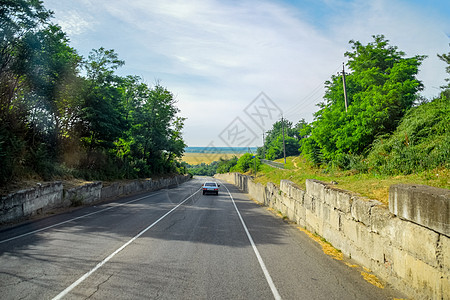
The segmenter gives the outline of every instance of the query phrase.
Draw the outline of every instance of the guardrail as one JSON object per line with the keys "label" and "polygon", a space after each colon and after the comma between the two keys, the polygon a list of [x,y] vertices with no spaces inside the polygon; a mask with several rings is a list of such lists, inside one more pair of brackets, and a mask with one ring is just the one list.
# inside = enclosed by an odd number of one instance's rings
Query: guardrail
{"label": "guardrail", "polygon": [[261,159],[260,158],[261,163],[272,166],[273,167],[281,169],[284,169],[284,164],[282,163],[274,162],[269,160]]}

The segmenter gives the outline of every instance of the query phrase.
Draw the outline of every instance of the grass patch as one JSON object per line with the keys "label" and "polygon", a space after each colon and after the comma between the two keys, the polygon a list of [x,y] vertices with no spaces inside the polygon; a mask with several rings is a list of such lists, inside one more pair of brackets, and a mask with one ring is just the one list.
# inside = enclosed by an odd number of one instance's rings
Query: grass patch
{"label": "grass patch", "polygon": [[[376,174],[376,173],[357,174],[353,171],[329,171],[323,168],[312,167],[311,164],[301,157],[287,157],[286,169],[279,169],[271,167],[267,165],[261,165],[260,170],[254,180],[256,182],[265,185],[269,182],[274,182],[277,186],[283,178],[291,181],[305,189],[305,185],[306,179],[315,179],[330,183],[337,182],[336,188],[347,190],[368,198],[377,200],[388,205],[389,186],[396,184],[419,184],[442,188],[450,189],[450,170],[446,168],[441,168],[408,175],[398,175],[392,176]],[[283,162],[283,159],[276,161]]]}

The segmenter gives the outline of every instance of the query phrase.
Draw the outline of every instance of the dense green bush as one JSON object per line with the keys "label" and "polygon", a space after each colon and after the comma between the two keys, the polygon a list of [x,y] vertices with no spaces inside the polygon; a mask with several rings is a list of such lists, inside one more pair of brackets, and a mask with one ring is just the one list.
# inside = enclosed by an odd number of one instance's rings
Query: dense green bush
{"label": "dense green bush", "polygon": [[226,173],[230,172],[231,168],[235,166],[237,164],[238,160],[239,159],[235,156],[230,159],[226,160],[221,158],[218,164],[216,172],[219,173]]}
{"label": "dense green bush", "polygon": [[247,153],[242,156],[241,156],[237,162],[237,164],[230,169],[230,172],[240,172],[244,173],[251,169],[253,171],[255,167],[257,171],[258,170],[261,163],[258,157],[254,157],[254,155],[250,153]]}
{"label": "dense green bush", "polygon": [[218,163],[219,162],[215,161],[209,164],[203,163],[202,163],[198,165],[188,165],[187,169],[189,173],[189,174],[193,175],[206,176],[212,176],[217,173],[216,172],[218,165]]}
{"label": "dense green bush", "polygon": [[367,163],[369,168],[385,174],[395,174],[399,173],[408,174],[412,173],[440,167],[450,168],[450,99],[443,93],[441,97],[432,101],[413,108],[405,116],[398,127],[392,135],[380,137],[374,143],[372,149],[367,157]]}

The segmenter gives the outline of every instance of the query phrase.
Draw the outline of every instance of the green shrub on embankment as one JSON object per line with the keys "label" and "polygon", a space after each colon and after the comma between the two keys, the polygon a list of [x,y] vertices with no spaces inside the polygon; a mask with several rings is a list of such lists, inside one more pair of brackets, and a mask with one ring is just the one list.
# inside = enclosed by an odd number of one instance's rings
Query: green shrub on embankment
{"label": "green shrub on embankment", "polygon": [[410,109],[392,135],[378,138],[373,145],[372,149],[367,157],[367,164],[368,170],[376,171],[382,174],[410,174],[438,168],[450,168],[450,99],[446,97],[443,92],[441,97],[431,102]]}

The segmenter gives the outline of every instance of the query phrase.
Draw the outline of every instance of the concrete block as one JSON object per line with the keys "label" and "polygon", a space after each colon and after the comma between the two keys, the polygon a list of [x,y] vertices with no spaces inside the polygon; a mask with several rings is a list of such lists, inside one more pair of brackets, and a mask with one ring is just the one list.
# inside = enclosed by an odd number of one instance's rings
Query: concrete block
{"label": "concrete block", "polygon": [[394,223],[391,229],[391,234],[390,238],[394,246],[405,251],[416,258],[422,260],[426,263],[437,268],[438,264],[437,258],[438,234],[426,228],[407,221],[400,220]]}
{"label": "concrete block", "polygon": [[444,273],[441,273],[440,287],[440,291],[436,291],[435,295],[435,299],[442,299],[449,300],[450,298],[450,276],[448,272]]}
{"label": "concrete block", "polygon": [[386,253],[388,253],[391,251],[391,247],[389,241],[384,237],[374,232],[370,232],[369,234],[371,241],[372,248],[369,250],[368,254],[372,260],[378,264],[382,265],[386,263]]}
{"label": "concrete block", "polygon": [[371,229],[373,232],[381,234],[386,227],[394,216],[390,213],[387,207],[383,205],[376,205],[378,206],[373,206],[371,209],[371,217],[370,221]]}
{"label": "concrete block", "polygon": [[294,220],[295,218],[295,201],[293,198],[285,196],[284,197],[283,195],[282,200],[285,204],[286,208],[286,214],[285,214],[290,220]]}
{"label": "concrete block", "polygon": [[280,183],[280,189],[281,191],[289,196],[290,196],[290,188],[292,184],[295,184],[291,181],[287,180],[281,180]]}
{"label": "concrete block", "polygon": [[352,202],[353,202],[351,194],[346,192],[340,191],[336,191],[336,208],[345,213],[350,213],[351,209]]}
{"label": "concrete block", "polygon": [[76,187],[65,191],[64,195],[64,199],[65,203],[71,203],[67,205],[77,205],[86,204],[90,203],[95,202],[101,199],[102,182],[96,182],[92,183],[89,183],[82,186]]}
{"label": "concrete block", "polygon": [[312,212],[313,212],[314,203],[313,205],[314,199],[309,194],[305,194],[304,197],[304,201],[303,205],[305,208],[306,209]]}
{"label": "concrete block", "polygon": [[249,193],[255,201],[256,201],[260,203],[264,203],[264,201],[265,187],[259,183],[257,184],[251,181],[248,182]]}
{"label": "concrete block", "polygon": [[323,221],[319,218],[313,213],[309,210],[306,210],[305,215],[305,224],[307,229],[312,232],[317,234],[322,235],[323,225]]}
{"label": "concrete block", "polygon": [[354,243],[358,243],[358,230],[357,226],[363,226],[354,220],[346,217],[342,217],[341,220],[342,231],[347,238]]}
{"label": "concrete block", "polygon": [[267,192],[272,195],[277,194],[278,192],[278,190],[275,184],[270,182],[268,184],[267,182],[266,189],[267,187]]}
{"label": "concrete block", "polygon": [[299,187],[294,184],[294,185],[291,186],[290,192],[290,196],[296,200],[297,201],[301,203],[303,203],[303,198],[306,192]]}
{"label": "concrete block", "polygon": [[332,209],[330,208],[329,214],[329,218],[328,223],[331,227],[332,228],[337,231],[341,231],[342,230],[341,225],[341,217],[343,217],[343,213],[339,211],[336,209]]}
{"label": "concrete block", "polygon": [[371,260],[378,261],[383,261],[384,249],[383,251],[384,242],[381,236],[376,233],[371,232],[370,228],[361,223],[351,219],[343,217],[341,219],[342,231],[345,237],[351,242],[355,249],[351,250],[352,258],[356,252],[360,263],[366,262],[372,264]]}
{"label": "concrete block", "polygon": [[294,220],[295,220],[298,225],[303,227],[306,226],[306,210],[301,204],[297,202],[295,206],[296,208],[296,212]]}
{"label": "concrete block", "polygon": [[441,268],[445,273],[450,274],[450,238],[447,237],[443,235],[440,235],[440,239],[438,249],[438,263]]}
{"label": "concrete block", "polygon": [[328,224],[324,223],[323,228],[323,234],[322,236],[335,247],[335,248],[340,250],[345,256],[346,252],[341,249],[348,249],[347,242],[346,238],[345,237],[342,232],[337,231],[336,229],[332,227]]}
{"label": "concrete block", "polygon": [[324,202],[334,208],[338,207],[337,206],[337,193],[339,192],[334,189],[329,188],[324,191]]}
{"label": "concrete block", "polygon": [[419,224],[450,237],[450,190],[420,185],[400,184],[391,186],[389,192],[389,208],[391,212],[399,217]]}
{"label": "concrete block", "polygon": [[322,219],[324,223],[328,223],[330,222],[330,218],[331,210],[330,206],[325,203],[321,203],[320,207],[321,208],[317,210],[320,211],[319,217],[322,218]]}
{"label": "concrete block", "polygon": [[364,225],[369,226],[371,225],[370,218],[371,220],[371,211],[372,207],[381,205],[381,202],[360,197],[354,197],[351,206],[351,214],[354,219],[358,221],[363,223]]}
{"label": "concrete block", "polygon": [[292,181],[286,180],[281,180],[280,183],[280,190],[288,196],[295,199],[299,201],[302,201],[303,196],[305,192],[298,186],[294,183]]}
{"label": "concrete block", "polygon": [[12,205],[13,200],[9,199],[4,202],[9,202],[7,206],[9,208],[5,208],[1,210],[0,211],[0,223],[5,223],[13,221],[24,217],[22,205]]}
{"label": "concrete block", "polygon": [[407,293],[415,298],[422,299],[443,299],[442,290],[442,286],[444,282],[440,281],[443,274],[439,270],[408,254],[408,253],[397,248],[393,248],[392,256],[393,258],[394,269],[396,273],[403,281],[409,285],[410,289]]}
{"label": "concrete block", "polygon": [[306,193],[315,198],[319,199],[323,199],[325,197],[323,197],[326,186],[327,187],[326,183],[322,182],[318,180],[312,179],[306,179],[306,183],[305,181],[306,187]]}
{"label": "concrete block", "polygon": [[63,187],[61,182],[55,182],[40,186],[35,188],[31,189],[27,192],[25,192],[22,207],[24,216],[30,216],[35,215],[47,209],[61,206],[61,200],[63,192]]}

